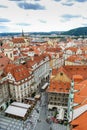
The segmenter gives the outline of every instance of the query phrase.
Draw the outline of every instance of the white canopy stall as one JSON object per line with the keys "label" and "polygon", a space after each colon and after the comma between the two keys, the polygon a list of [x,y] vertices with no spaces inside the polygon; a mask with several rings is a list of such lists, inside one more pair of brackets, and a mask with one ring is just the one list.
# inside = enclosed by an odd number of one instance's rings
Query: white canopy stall
{"label": "white canopy stall", "polygon": [[25,119],[26,116],[29,109],[31,105],[26,104],[18,102],[14,102],[6,109],[5,113],[8,115],[9,115],[17,117],[24,119]]}

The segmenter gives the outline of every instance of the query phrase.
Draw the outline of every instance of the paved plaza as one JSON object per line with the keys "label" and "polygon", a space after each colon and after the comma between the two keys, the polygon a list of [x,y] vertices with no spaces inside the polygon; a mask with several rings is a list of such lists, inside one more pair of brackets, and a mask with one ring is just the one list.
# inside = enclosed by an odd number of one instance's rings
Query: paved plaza
{"label": "paved plaza", "polygon": [[49,111],[48,112],[47,106],[47,102],[46,93],[43,93],[41,97],[41,100],[37,102],[36,106],[35,107],[32,111],[30,115],[30,117],[29,115],[25,121],[21,120],[18,120],[14,118],[8,117],[4,115],[4,112],[1,112],[0,115],[0,130],[50,130],[52,127],[52,130],[67,130],[67,126],[65,126],[61,124],[51,122],[50,124],[48,123],[47,123],[46,119],[48,118],[48,114],[50,116],[54,115]]}
{"label": "paved plaza", "polygon": [[[34,109],[31,114],[26,120],[27,121],[19,120],[18,120],[14,118],[8,117],[4,115],[4,112],[1,112],[0,115],[0,130],[34,130],[35,127],[38,119],[39,117],[39,113],[35,110],[37,109]],[[35,107],[36,108],[38,108],[38,112],[40,110],[39,103],[39,101]]]}

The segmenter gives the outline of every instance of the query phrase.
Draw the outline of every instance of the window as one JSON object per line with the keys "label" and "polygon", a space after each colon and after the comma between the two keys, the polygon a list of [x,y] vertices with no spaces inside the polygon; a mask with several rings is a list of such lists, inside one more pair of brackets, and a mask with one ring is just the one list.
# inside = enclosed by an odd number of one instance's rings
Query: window
{"label": "window", "polygon": [[50,97],[50,99],[53,99],[53,97]]}
{"label": "window", "polygon": [[60,75],[63,76],[63,73],[61,71]]}
{"label": "window", "polygon": [[10,57],[12,57],[12,53],[10,53]]}
{"label": "window", "polygon": [[55,96],[54,100],[58,99],[56,98]]}

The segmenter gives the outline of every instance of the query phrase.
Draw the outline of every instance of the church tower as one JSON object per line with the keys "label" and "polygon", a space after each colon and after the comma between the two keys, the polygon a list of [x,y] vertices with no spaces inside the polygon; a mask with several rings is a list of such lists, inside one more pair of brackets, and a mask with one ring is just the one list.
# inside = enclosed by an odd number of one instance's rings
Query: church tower
{"label": "church tower", "polygon": [[22,28],[22,37],[24,37],[24,32]]}

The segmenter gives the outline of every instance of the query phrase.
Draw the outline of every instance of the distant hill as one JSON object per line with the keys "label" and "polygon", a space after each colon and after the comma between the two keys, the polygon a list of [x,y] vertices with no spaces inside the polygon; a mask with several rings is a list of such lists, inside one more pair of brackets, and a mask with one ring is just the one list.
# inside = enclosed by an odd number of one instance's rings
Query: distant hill
{"label": "distant hill", "polygon": [[9,37],[16,36],[17,36],[21,34],[21,35],[23,34],[18,32],[16,33],[17,32],[13,33],[15,32],[12,32],[8,33],[0,33],[1,38],[2,37],[11,36]]}
{"label": "distant hill", "polygon": [[[44,34],[44,36],[48,35],[52,36],[51,35],[55,36],[55,35],[59,36],[60,35],[65,35],[78,36],[87,36],[87,27],[81,27],[73,29],[72,29],[68,31],[58,31],[44,32],[29,32],[23,33],[28,36],[31,35],[39,35],[43,36]],[[13,33],[15,32],[11,32],[9,33],[0,33],[1,38],[3,36],[20,36],[23,34],[19,32]]]}
{"label": "distant hill", "polygon": [[78,27],[80,28],[76,28],[68,31],[63,32],[62,35],[68,35],[81,36],[87,35],[87,27]]}
{"label": "distant hill", "polygon": [[[63,31],[53,31],[49,32],[28,32],[24,33],[25,37],[27,34],[27,36],[34,35],[39,35],[43,36],[50,35],[61,35],[59,34],[63,33]],[[11,32],[9,33],[0,33],[0,34],[1,37],[6,36],[4,37],[8,36],[12,36],[10,37],[15,36],[22,36],[22,33],[16,32]]]}

